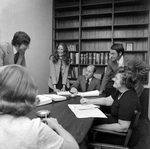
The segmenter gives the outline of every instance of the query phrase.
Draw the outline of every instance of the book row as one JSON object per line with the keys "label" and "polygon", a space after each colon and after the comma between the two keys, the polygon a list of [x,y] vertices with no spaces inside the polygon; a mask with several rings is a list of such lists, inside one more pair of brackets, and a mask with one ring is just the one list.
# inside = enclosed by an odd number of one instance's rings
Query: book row
{"label": "book row", "polygon": [[81,53],[79,57],[79,53],[70,53],[71,63],[72,64],[79,64],[79,60],[80,60],[80,64],[96,64],[107,65],[107,62],[109,58],[109,53],[105,53],[101,52],[103,53]]}

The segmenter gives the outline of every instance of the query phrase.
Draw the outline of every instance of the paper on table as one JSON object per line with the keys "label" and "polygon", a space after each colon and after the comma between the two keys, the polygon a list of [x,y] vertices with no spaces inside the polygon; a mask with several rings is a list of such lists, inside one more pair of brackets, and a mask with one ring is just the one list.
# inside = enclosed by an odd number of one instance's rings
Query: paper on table
{"label": "paper on table", "polygon": [[52,102],[52,100],[55,101],[60,101],[68,99],[67,98],[63,96],[61,96],[54,94],[40,94],[42,95],[37,95],[36,99],[37,97],[40,101],[38,105],[38,106],[47,104]]}
{"label": "paper on table", "polygon": [[56,93],[58,94],[56,95],[65,96],[70,96],[72,94],[68,91],[60,91]]}
{"label": "paper on table", "polygon": [[83,110],[88,109],[99,108],[99,106],[92,104],[83,104],[85,105],[81,104],[69,104],[67,105],[71,108],[69,109],[76,110]]}
{"label": "paper on table", "polygon": [[52,98],[53,101],[60,101],[68,99],[66,97],[54,94],[43,94],[43,96],[47,97]]}
{"label": "paper on table", "polygon": [[72,104],[68,104],[69,107],[76,116],[78,118],[83,118],[94,117],[107,118],[105,114],[99,109],[97,108],[93,108],[95,107],[88,109],[74,109],[74,107],[78,107],[76,105]]}
{"label": "paper on table", "polygon": [[52,98],[43,96],[44,95],[38,95],[35,97],[39,99],[39,104],[36,106],[39,106],[51,103],[52,102]]}
{"label": "paper on table", "polygon": [[[97,90],[93,90],[95,91],[82,92],[78,92],[77,96],[81,96],[85,97],[92,96],[99,96],[99,91]],[[64,96],[69,96],[74,95],[68,91],[60,91],[56,93],[59,95]]]}

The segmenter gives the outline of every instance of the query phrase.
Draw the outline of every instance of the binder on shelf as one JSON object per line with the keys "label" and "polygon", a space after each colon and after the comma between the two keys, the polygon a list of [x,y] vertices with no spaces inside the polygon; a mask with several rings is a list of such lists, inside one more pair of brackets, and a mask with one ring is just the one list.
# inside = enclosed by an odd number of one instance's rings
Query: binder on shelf
{"label": "binder on shelf", "polygon": [[87,64],[92,64],[93,62],[93,60],[92,53],[89,53],[89,63]]}
{"label": "binder on shelf", "polygon": [[133,43],[132,42],[128,42],[127,44],[126,42],[126,50],[129,51],[133,51]]}
{"label": "binder on shelf", "polygon": [[96,53],[93,53],[93,64],[96,64]]}
{"label": "binder on shelf", "polygon": [[76,63],[74,64],[79,64],[79,53],[74,54],[77,56],[75,56],[76,58]]}
{"label": "binder on shelf", "polygon": [[106,66],[109,58],[109,53],[105,53],[105,64]]}
{"label": "binder on shelf", "polygon": [[102,63],[99,63],[103,65],[104,63],[104,53],[101,53],[100,57],[101,56],[100,58],[101,62]]}
{"label": "binder on shelf", "polygon": [[100,53],[96,53],[96,57],[95,64],[100,64]]}
{"label": "binder on shelf", "polygon": [[83,64],[84,64],[84,54],[82,52],[80,58],[80,63]]}
{"label": "binder on shelf", "polygon": [[85,64],[88,64],[89,62],[89,53],[86,53],[85,60]]}

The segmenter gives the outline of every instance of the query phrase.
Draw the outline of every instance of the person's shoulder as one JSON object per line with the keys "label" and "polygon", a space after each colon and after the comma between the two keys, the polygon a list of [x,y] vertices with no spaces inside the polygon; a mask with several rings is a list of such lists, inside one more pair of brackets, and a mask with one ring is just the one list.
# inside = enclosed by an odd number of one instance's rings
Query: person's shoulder
{"label": "person's shoulder", "polygon": [[41,129],[40,128],[44,127],[44,123],[42,122],[40,118],[35,118],[31,120],[30,123],[31,127],[37,128]]}
{"label": "person's shoulder", "polygon": [[133,62],[139,60],[138,58],[134,56],[135,57],[125,56],[124,57],[124,61],[131,62]]}
{"label": "person's shoulder", "polygon": [[97,79],[97,78],[93,76],[93,80],[92,78],[93,81],[98,81],[99,83],[100,79]]}
{"label": "person's shoulder", "polygon": [[53,55],[50,55],[49,58],[50,61],[53,61],[54,57]]}
{"label": "person's shoulder", "polygon": [[107,61],[107,65],[111,66],[111,64],[112,66],[114,62],[110,59]]}
{"label": "person's shoulder", "polygon": [[12,44],[8,42],[1,42],[0,45],[1,48],[4,48],[8,46],[12,46]]}
{"label": "person's shoulder", "polygon": [[79,75],[79,77],[77,78],[84,79],[85,79],[85,76],[83,75]]}

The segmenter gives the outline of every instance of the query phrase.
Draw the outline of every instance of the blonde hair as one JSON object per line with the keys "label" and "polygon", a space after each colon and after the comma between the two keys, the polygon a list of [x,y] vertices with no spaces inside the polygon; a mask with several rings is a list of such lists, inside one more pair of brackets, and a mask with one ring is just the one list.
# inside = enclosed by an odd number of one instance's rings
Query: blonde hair
{"label": "blonde hair", "polygon": [[25,68],[19,65],[8,65],[0,68],[0,112],[2,112],[2,114],[9,114],[13,115],[18,116],[26,115],[28,113],[35,107],[36,103],[36,96],[38,92],[37,87],[32,77]]}

